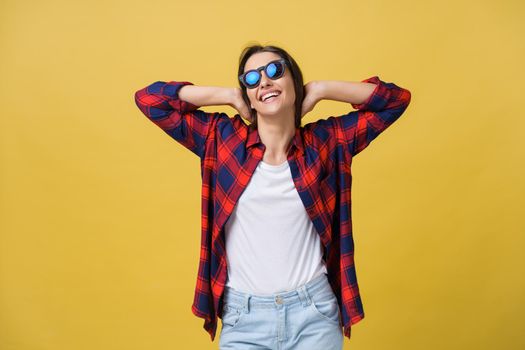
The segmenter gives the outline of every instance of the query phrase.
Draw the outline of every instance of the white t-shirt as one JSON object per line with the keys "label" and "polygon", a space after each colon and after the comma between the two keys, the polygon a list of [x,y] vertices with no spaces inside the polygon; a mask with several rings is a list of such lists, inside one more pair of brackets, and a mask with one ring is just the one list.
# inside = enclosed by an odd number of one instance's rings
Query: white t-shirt
{"label": "white t-shirt", "polygon": [[292,290],[308,282],[322,273],[328,273],[322,255],[322,242],[310,219],[294,185],[288,161],[278,165],[272,165],[261,160],[225,225],[225,237],[228,274],[226,285],[242,292],[266,296],[274,293]]}

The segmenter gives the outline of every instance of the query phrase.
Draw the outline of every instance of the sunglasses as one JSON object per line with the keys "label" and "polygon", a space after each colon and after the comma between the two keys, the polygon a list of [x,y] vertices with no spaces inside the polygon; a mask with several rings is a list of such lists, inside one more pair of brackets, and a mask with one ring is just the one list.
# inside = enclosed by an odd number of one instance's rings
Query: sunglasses
{"label": "sunglasses", "polygon": [[283,76],[285,71],[286,61],[283,57],[282,59],[271,61],[267,65],[259,67],[260,68],[250,70],[245,72],[239,76],[239,79],[244,86],[249,89],[252,89],[258,86],[261,80],[261,75],[260,71],[264,70],[267,77],[273,80],[275,80]]}

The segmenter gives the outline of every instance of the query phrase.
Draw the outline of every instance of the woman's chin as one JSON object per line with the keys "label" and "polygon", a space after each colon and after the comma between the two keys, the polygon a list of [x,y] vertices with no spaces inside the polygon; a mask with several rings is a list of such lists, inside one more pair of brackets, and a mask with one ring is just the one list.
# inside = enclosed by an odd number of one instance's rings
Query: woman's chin
{"label": "woman's chin", "polygon": [[282,104],[281,101],[276,101],[273,103],[263,104],[258,110],[257,108],[257,113],[263,117],[271,117],[280,116],[286,113],[289,108],[293,113],[295,106],[293,105],[287,106]]}
{"label": "woman's chin", "polygon": [[276,102],[265,104],[264,103],[259,112],[262,114],[267,115],[269,115],[278,114],[282,112],[283,108],[283,107],[280,102],[281,101],[274,101]]}

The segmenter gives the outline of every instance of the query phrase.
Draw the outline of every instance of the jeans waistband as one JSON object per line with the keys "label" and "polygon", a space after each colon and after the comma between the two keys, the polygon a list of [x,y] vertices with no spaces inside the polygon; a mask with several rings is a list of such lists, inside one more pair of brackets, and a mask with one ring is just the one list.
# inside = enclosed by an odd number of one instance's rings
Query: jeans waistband
{"label": "jeans waistband", "polygon": [[306,305],[310,303],[310,295],[331,289],[326,273],[320,273],[322,274],[314,278],[305,284],[298,287],[293,290],[275,293],[268,296],[259,295],[242,292],[228,286],[225,286],[224,293],[224,303],[236,305],[247,313],[250,305],[265,308],[270,308],[279,307],[284,304],[290,304],[298,302],[298,301]]}

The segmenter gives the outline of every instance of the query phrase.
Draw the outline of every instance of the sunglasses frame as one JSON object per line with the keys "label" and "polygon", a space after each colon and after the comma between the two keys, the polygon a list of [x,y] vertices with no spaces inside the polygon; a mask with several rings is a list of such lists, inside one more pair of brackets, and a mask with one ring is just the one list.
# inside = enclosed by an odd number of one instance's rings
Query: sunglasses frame
{"label": "sunglasses frame", "polygon": [[[269,79],[276,80],[283,76],[285,72],[286,68],[286,59],[282,58],[280,59],[273,60],[267,63],[266,65],[258,67],[259,68],[249,70],[245,72],[238,77],[241,82],[247,89],[251,89],[255,88],[260,85],[262,75],[261,71],[264,70],[266,75],[266,70],[270,64],[277,62],[281,63],[283,67],[283,70],[281,75],[277,77],[269,77]],[[257,72],[260,76],[258,81],[256,85],[252,86],[248,86],[244,79],[247,74],[254,71]]]}

